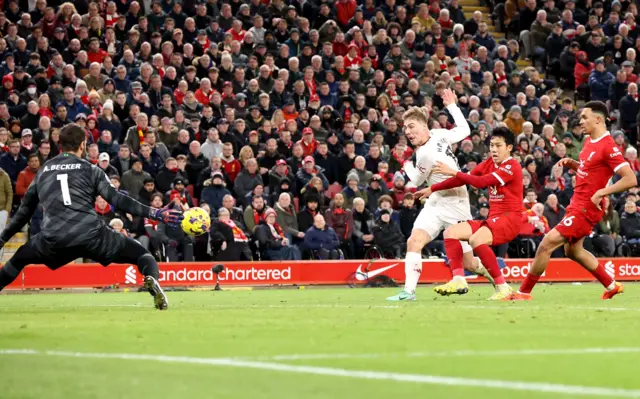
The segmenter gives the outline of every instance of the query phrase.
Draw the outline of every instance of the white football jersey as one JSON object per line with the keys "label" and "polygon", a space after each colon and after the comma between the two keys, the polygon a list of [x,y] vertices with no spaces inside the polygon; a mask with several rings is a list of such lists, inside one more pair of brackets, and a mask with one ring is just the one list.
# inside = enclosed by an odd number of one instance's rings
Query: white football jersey
{"label": "white football jersey", "polygon": [[[456,126],[452,130],[442,129],[434,129],[430,131],[430,139],[423,145],[418,148],[416,152],[416,164],[415,166],[410,162],[405,163],[404,168],[409,178],[416,186],[420,186],[426,181],[429,186],[446,180],[451,177],[431,172],[437,162],[441,162],[449,166],[455,170],[460,170],[456,157],[451,147],[451,143],[456,143],[468,137],[471,131],[467,122],[457,105],[450,105],[447,107],[453,118]],[[439,191],[433,194],[430,198],[434,201],[438,199],[444,200],[449,199],[457,201],[468,198],[466,186],[462,186],[452,189]]]}

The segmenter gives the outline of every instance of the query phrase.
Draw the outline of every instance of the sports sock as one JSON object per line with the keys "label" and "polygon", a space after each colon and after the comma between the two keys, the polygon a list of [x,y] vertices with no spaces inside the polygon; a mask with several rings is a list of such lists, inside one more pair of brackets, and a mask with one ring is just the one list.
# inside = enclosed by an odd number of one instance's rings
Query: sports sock
{"label": "sports sock", "polygon": [[446,254],[449,259],[449,262],[452,274],[455,278],[457,276],[464,277],[463,258],[463,252],[461,244],[459,240],[455,239],[445,238],[444,243]]}
{"label": "sports sock", "polygon": [[534,287],[537,283],[539,280],[541,276],[538,276],[531,273],[529,273],[525,278],[518,291],[519,292],[525,294],[530,294]]}
{"label": "sports sock", "polygon": [[147,276],[151,276],[158,280],[159,278],[159,270],[158,265],[156,261],[151,254],[146,253],[139,258],[138,257],[137,266],[142,275]]}
{"label": "sports sock", "polygon": [[484,244],[474,248],[474,251],[482,261],[483,264],[493,279],[496,285],[500,285],[505,284],[505,280],[500,269],[495,255],[492,249],[488,245]]}
{"label": "sports sock", "polygon": [[615,282],[613,278],[608,274],[603,266],[599,263],[596,269],[592,271],[590,271],[595,278],[608,290],[615,288]]}
{"label": "sports sock", "polygon": [[0,270],[0,291],[13,282],[17,278],[21,271],[22,271],[23,267],[19,268],[14,266],[10,259]]}
{"label": "sports sock", "polygon": [[409,293],[413,294],[415,292],[422,269],[422,257],[420,253],[412,252],[407,252],[405,258],[405,283],[404,290]]}

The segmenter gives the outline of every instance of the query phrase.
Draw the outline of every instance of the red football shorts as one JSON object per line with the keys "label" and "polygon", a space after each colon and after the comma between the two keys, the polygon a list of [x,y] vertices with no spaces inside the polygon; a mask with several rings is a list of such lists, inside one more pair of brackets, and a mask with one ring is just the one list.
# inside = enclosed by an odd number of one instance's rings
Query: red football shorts
{"label": "red football shorts", "polygon": [[490,217],[489,219],[481,221],[478,220],[468,221],[473,233],[477,231],[482,227],[486,226],[492,232],[493,238],[492,246],[496,246],[511,242],[511,241],[517,237],[520,232],[522,225],[527,222],[527,216],[522,212],[508,212],[498,216]]}
{"label": "red football shorts", "polygon": [[586,216],[586,215],[582,210],[573,208],[567,208],[565,216],[556,226],[555,229],[572,244],[591,234],[594,228],[596,223],[591,222]]}

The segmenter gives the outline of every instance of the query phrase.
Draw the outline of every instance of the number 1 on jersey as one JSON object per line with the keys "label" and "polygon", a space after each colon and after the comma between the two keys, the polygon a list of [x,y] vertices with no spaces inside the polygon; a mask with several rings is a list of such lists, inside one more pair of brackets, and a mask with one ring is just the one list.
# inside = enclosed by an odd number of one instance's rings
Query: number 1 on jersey
{"label": "number 1 on jersey", "polygon": [[60,181],[61,187],[62,192],[63,202],[65,206],[68,206],[72,204],[71,200],[69,187],[68,182],[68,174],[61,174],[57,175],[57,180]]}

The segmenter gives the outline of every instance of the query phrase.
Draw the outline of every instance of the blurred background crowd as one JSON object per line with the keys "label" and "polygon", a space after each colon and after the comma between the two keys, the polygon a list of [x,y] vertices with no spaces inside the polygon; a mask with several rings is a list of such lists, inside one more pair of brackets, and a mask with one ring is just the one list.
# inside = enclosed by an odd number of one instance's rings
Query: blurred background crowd
{"label": "blurred background crowd", "polygon": [[[495,250],[500,256],[531,257],[541,237],[561,220],[572,195],[575,176],[553,165],[563,157],[577,158],[585,139],[578,123],[579,104],[588,99],[606,101],[611,111],[611,133],[634,170],[638,172],[638,52],[640,45],[638,6],[630,1],[406,0],[239,0],[171,0],[111,1],[5,0],[0,2],[0,169],[0,228],[5,224],[40,167],[59,152],[59,129],[72,121],[87,129],[87,159],[105,171],[116,188],[151,206],[204,207],[213,215],[211,234],[195,239],[151,221],[120,214],[99,197],[94,208],[116,230],[134,237],[160,258],[173,261],[270,259],[277,260],[399,257],[421,206],[411,198],[415,189],[402,170],[414,151],[402,135],[402,114],[409,106],[426,106],[431,112],[430,128],[451,128],[453,122],[440,97],[443,88],[452,88],[473,133],[453,148],[461,170],[470,171],[487,157],[489,135],[496,126],[506,125],[517,137],[514,153],[525,170],[523,208],[530,220],[517,240]],[[605,217],[587,242],[587,247],[598,256],[634,255],[640,242],[639,188],[609,200]],[[473,216],[480,220],[488,215],[488,193],[469,188]],[[442,256],[442,244],[438,239],[425,249],[425,256]],[[30,223],[29,234],[40,231],[41,208]]]}

